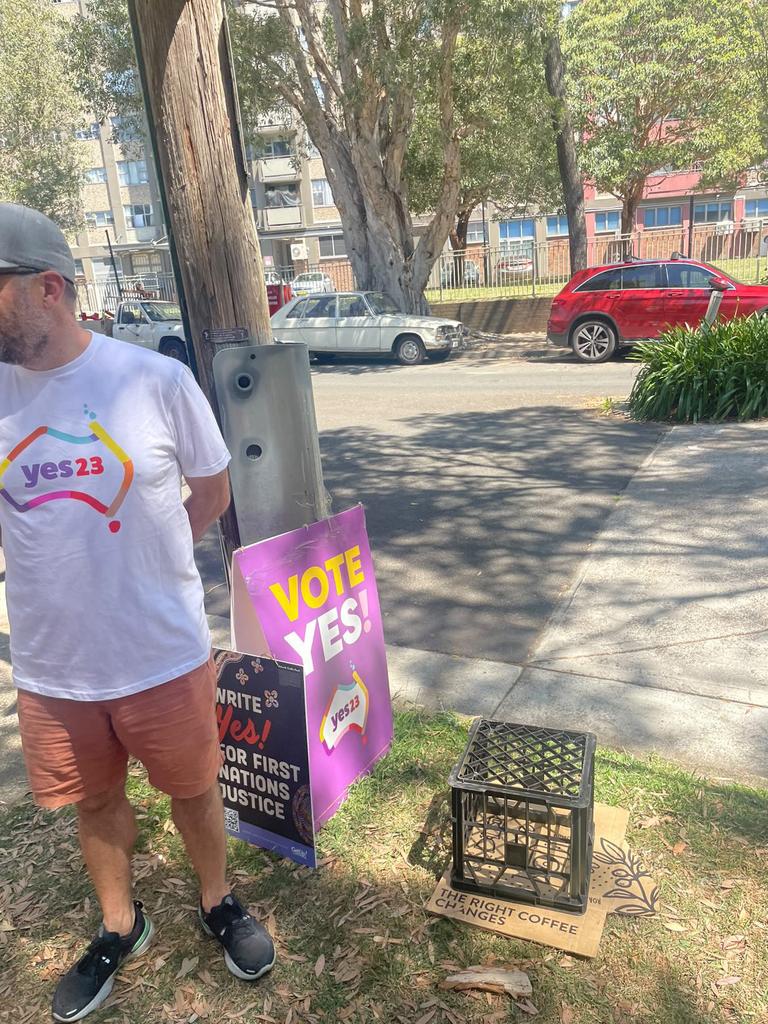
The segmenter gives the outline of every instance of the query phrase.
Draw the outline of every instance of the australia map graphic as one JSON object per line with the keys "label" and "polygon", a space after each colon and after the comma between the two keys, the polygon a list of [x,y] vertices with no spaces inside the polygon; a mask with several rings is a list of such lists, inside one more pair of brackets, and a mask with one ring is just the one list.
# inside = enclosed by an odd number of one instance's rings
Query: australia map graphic
{"label": "australia map graphic", "polygon": [[[54,501],[71,500],[85,503],[109,520],[109,530],[116,534],[120,528],[120,521],[115,518],[132,484],[134,473],[133,461],[97,421],[96,414],[83,407],[88,432],[80,435],[64,432],[47,425],[40,425],[16,445],[0,463],[0,497],[19,513],[26,513],[43,504]],[[122,477],[116,494],[107,504],[84,489],[83,478],[102,476],[105,470],[102,452],[104,448],[116,458],[122,467]],[[34,443],[46,436],[73,448],[72,457],[40,463],[27,463],[26,459]],[[12,466],[20,468],[25,482],[20,486],[10,486],[5,476]],[[56,482],[51,490],[30,496],[23,494],[22,488],[36,488],[39,481]]]}

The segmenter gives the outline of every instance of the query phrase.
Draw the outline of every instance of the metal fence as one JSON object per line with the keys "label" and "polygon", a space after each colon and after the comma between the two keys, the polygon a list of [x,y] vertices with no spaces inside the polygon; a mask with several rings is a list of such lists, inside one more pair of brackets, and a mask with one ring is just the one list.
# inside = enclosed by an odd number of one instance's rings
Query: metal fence
{"label": "metal fence", "polygon": [[[432,302],[503,297],[552,297],[565,285],[572,275],[567,236],[539,243],[522,241],[500,248],[477,246],[462,252],[443,252],[433,268],[427,290],[427,299]],[[618,262],[630,255],[643,259],[667,258],[675,252],[709,263],[744,283],[759,283],[768,273],[768,222],[746,226],[727,224],[696,225],[691,232],[687,229],[638,231],[630,235],[597,236],[587,242],[587,266],[596,266]]]}
{"label": "metal fence", "polygon": [[172,274],[162,274],[154,273],[130,277],[120,276],[118,281],[113,275],[93,282],[80,281],[77,285],[78,300],[80,310],[87,313],[113,313],[121,299],[153,299],[161,301],[179,301],[175,278]]}
{"label": "metal fence", "polygon": [[[431,302],[514,297],[552,297],[565,285],[572,275],[567,236],[541,242],[519,241],[497,248],[477,245],[460,252],[443,252],[435,263],[427,286],[426,297]],[[768,220],[736,224],[708,224],[687,228],[639,231],[629,235],[602,235],[589,240],[587,250],[588,267],[618,262],[630,255],[645,259],[666,258],[676,251],[711,264],[744,283],[756,283],[764,279],[768,271]],[[323,261],[319,264],[265,268],[266,283],[293,283],[299,276],[314,275],[298,282],[313,290],[346,291],[356,288],[352,265],[345,259]],[[176,280],[169,274],[151,274],[138,277],[119,278],[123,297],[177,300]],[[119,299],[118,282],[113,277],[94,283],[82,283],[78,287],[81,309],[91,312],[114,311]]]}

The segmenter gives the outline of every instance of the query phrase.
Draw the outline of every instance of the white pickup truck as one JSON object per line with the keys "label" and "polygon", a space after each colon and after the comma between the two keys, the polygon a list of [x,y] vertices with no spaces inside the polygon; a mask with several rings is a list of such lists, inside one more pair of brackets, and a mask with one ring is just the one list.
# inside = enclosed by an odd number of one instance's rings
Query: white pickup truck
{"label": "white pickup truck", "polygon": [[112,337],[149,348],[176,359],[187,362],[187,353],[180,308],[176,302],[143,299],[125,299],[118,306],[112,328]]}

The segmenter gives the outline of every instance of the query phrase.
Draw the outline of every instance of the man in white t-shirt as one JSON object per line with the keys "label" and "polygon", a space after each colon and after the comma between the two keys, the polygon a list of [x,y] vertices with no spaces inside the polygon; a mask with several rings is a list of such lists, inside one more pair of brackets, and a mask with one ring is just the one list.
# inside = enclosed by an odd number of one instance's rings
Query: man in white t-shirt
{"label": "man in white t-shirt", "polygon": [[[122,961],[147,949],[154,926],[132,894],[130,860],[137,830],[125,790],[128,755],[142,760],[152,784],[172,797],[172,812],[201,885],[199,915],[203,929],[221,943],[230,972],[252,981],[273,967],[276,952],[267,931],[243,910],[227,884],[223,807],[217,780],[220,756],[214,710],[215,682],[201,581],[194,562],[193,545],[227,508],[229,455],[207,401],[184,363],[82,329],[75,320],[74,262],[62,232],[42,213],[4,202],[0,206],[0,535],[4,549],[12,661],[24,755],[34,799],[45,808],[76,805],[83,855],[101,906],[104,922],[82,958],[60,979],[52,1012],[57,1021],[80,1020],[106,1000]],[[182,503],[182,475],[191,495]]]}

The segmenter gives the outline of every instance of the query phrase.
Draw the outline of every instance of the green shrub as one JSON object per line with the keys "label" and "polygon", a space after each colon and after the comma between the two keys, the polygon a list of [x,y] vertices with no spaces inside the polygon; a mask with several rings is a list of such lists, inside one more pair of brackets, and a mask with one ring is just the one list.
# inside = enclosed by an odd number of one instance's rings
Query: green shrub
{"label": "green shrub", "polygon": [[768,318],[751,316],[696,329],[675,328],[664,334],[659,342],[638,344],[631,357],[643,363],[628,399],[631,417],[641,420],[661,420],[674,419],[680,422],[719,421],[734,417],[740,421],[768,416]]}

